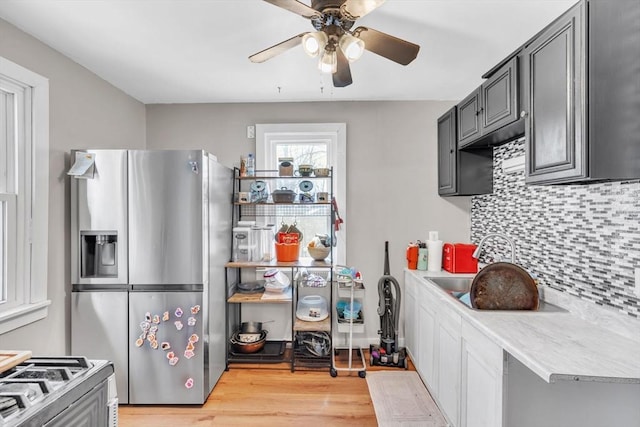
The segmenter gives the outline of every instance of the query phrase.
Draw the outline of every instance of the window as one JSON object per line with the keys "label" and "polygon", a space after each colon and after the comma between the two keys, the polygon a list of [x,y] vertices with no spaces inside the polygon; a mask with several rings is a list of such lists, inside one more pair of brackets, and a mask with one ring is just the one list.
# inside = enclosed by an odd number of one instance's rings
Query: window
{"label": "window", "polygon": [[47,275],[48,209],[48,80],[4,58],[0,58],[0,334],[46,317],[49,302],[46,297]]}
{"label": "window", "polygon": [[[278,169],[278,159],[285,157],[293,158],[294,165],[311,164],[315,167],[333,167],[333,193],[339,208],[339,212],[345,223],[341,225],[339,232],[335,233],[336,244],[333,251],[333,256],[336,263],[344,265],[346,261],[346,201],[345,197],[346,191],[346,125],[342,123],[332,123],[326,124],[256,124],[256,155],[257,169],[270,170]],[[323,234],[334,229],[326,216],[305,216],[300,218],[282,217],[275,218],[276,223],[296,221],[304,237],[303,251],[306,251],[306,243],[316,234]],[[313,192],[317,193],[322,191],[331,192],[328,181],[320,180],[313,180],[314,187]],[[294,187],[300,183],[300,179],[278,180],[279,184],[298,192],[299,188]]]}

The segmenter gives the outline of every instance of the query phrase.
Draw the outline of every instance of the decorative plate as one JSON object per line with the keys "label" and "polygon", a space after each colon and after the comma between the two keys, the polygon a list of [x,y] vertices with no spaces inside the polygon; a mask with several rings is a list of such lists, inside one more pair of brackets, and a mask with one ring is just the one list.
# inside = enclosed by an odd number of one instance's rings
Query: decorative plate
{"label": "decorative plate", "polygon": [[308,180],[304,180],[300,182],[299,185],[300,190],[304,192],[311,192],[314,186],[312,182]]}

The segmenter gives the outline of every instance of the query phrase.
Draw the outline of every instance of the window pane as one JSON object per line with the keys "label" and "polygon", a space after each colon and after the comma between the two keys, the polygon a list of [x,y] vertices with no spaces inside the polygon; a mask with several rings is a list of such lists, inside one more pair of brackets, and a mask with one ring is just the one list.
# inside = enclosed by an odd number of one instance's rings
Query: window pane
{"label": "window pane", "polygon": [[[328,167],[327,160],[327,143],[315,143],[300,141],[301,142],[289,143],[285,143],[277,144],[276,149],[276,158],[289,157],[294,159],[294,164],[296,167],[302,164],[310,164],[316,167]],[[277,165],[272,165],[276,168],[277,168]]]}
{"label": "window pane", "polygon": [[[315,167],[328,167],[328,142],[321,142],[315,141],[292,141],[276,144],[276,159],[285,158],[293,158],[294,167],[297,169],[299,165],[309,164]],[[276,218],[277,229],[283,222],[290,225],[295,223],[297,228],[303,233],[300,256],[308,257],[307,245],[317,234],[325,235],[330,233],[330,218],[325,215],[313,216],[313,206],[309,205],[308,214],[300,217],[293,217],[281,215]],[[278,179],[278,185],[293,190],[299,195],[307,192],[315,201],[315,196],[319,191],[330,192],[329,180],[319,179],[309,180],[314,188],[306,191],[300,188],[301,178],[291,179]],[[278,164],[271,165],[272,169],[277,169]]]}

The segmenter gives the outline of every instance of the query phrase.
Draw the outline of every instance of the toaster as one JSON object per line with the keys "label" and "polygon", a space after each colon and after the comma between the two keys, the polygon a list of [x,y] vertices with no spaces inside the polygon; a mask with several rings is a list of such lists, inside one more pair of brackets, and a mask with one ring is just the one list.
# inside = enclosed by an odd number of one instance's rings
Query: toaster
{"label": "toaster", "polygon": [[451,273],[477,273],[478,269],[478,260],[472,256],[477,246],[473,244],[453,243],[445,243],[443,247],[443,258],[442,265],[443,269]]}

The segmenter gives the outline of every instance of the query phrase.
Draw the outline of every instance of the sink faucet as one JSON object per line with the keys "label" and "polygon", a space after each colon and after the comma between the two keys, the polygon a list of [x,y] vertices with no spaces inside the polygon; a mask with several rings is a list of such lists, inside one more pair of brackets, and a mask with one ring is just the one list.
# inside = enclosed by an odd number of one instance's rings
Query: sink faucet
{"label": "sink faucet", "polygon": [[515,265],[515,244],[513,240],[507,236],[503,234],[499,233],[490,233],[481,239],[475,251],[473,252],[472,257],[478,259],[480,255],[482,247],[487,239],[494,237],[501,237],[509,243],[511,247],[511,263]]}

